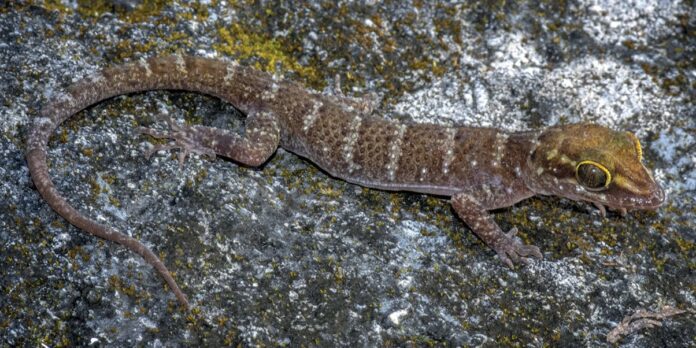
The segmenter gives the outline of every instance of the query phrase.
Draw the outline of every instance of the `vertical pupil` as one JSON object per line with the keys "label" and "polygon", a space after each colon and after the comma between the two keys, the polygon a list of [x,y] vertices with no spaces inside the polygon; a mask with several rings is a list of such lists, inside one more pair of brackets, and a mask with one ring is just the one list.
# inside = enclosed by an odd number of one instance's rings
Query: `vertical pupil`
{"label": "vertical pupil", "polygon": [[600,188],[606,185],[606,175],[603,170],[594,165],[590,164],[582,164],[578,169],[578,178],[583,185],[589,188]]}

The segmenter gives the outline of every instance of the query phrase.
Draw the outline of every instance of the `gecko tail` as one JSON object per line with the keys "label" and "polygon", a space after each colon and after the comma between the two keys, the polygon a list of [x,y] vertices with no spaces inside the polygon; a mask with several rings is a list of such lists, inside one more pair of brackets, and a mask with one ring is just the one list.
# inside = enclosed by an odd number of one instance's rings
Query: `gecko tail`
{"label": "gecko tail", "polygon": [[239,76],[236,64],[201,58],[177,56],[167,56],[138,61],[134,63],[109,68],[81,80],[68,87],[65,92],[54,95],[38,116],[34,120],[28,136],[26,157],[31,177],[39,193],[56,212],[77,228],[101,238],[115,242],[138,254],[153,266],[174,293],[179,302],[188,310],[188,300],[167,268],[153,252],[139,241],[116,230],[100,224],[84,215],[71,206],[58,191],[50,177],[47,162],[47,150],[49,138],[64,121],[83,109],[101,101],[120,95],[148,90],[175,89],[214,95],[221,95],[221,82]]}
{"label": "gecko tail", "polygon": [[51,207],[60,215],[73,225],[82,230],[104,239],[115,242],[140,255],[147,262],[154,267],[170,288],[174,293],[179,302],[187,309],[190,307],[186,296],[179,287],[171,274],[167,268],[157,256],[146,246],[139,241],[114,229],[102,225],[88,218],[72,207],[59,193],[55,187],[49,175],[48,168],[46,164],[46,153],[42,151],[34,149],[27,153],[27,159],[32,179],[37,189],[41,195]]}

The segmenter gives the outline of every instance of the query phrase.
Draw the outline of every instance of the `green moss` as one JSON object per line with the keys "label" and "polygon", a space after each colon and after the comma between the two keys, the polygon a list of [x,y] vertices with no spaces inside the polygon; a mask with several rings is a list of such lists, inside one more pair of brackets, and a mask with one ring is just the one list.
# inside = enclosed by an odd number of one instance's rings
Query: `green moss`
{"label": "green moss", "polygon": [[636,44],[635,41],[629,39],[622,41],[623,46],[630,50],[634,50],[636,48]]}
{"label": "green moss", "polygon": [[108,280],[108,285],[115,290],[133,299],[138,303],[143,300],[150,297],[148,293],[143,291],[137,291],[137,290],[134,284],[128,284],[120,277],[115,275],[111,275]]}
{"label": "green moss", "polygon": [[676,243],[683,255],[687,255],[691,254],[696,250],[695,247],[696,243],[683,238],[681,235],[676,235],[674,239]]}
{"label": "green moss", "polygon": [[120,207],[121,205],[120,200],[113,196],[109,196],[109,200],[110,204],[114,206],[115,207]]}
{"label": "green moss", "polygon": [[63,14],[68,14],[72,12],[72,9],[64,5],[63,5],[62,1],[58,0],[44,0],[42,7],[50,11],[57,11]]}
{"label": "green moss", "polygon": [[81,151],[82,154],[87,157],[92,157],[93,155],[93,149],[91,148],[83,148]]}
{"label": "green moss", "polygon": [[124,6],[115,6],[113,1],[105,0],[78,0],[77,12],[84,17],[99,17],[106,13],[115,13],[121,19],[130,23],[141,23],[149,20],[153,17],[160,15],[165,6],[173,2],[170,0],[149,0],[138,3],[134,9],[130,9]]}
{"label": "green moss", "polygon": [[99,195],[102,191],[102,189],[95,179],[92,178],[88,180],[88,183],[90,187],[90,191],[92,196],[95,197]]}
{"label": "green moss", "polygon": [[318,188],[319,194],[326,196],[330,198],[337,198],[341,197],[344,193],[344,188],[346,187],[340,187],[342,188],[338,189],[333,185],[327,181],[321,181],[316,183],[316,187]]}
{"label": "green moss", "polygon": [[317,86],[323,83],[316,69],[309,67],[301,66],[288,50],[288,47],[270,36],[254,32],[238,23],[234,23],[231,27],[218,27],[218,35],[221,42],[213,46],[218,51],[245,61],[253,61],[252,66],[257,69],[271,73],[278,73],[288,71],[295,72],[300,78],[305,80],[311,85]]}

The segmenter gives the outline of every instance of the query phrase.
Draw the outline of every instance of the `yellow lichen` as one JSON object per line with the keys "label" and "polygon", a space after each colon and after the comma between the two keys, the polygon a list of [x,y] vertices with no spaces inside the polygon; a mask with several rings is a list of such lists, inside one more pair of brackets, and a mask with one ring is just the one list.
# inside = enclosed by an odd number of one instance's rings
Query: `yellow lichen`
{"label": "yellow lichen", "polygon": [[298,63],[288,50],[286,46],[274,38],[250,31],[238,24],[233,24],[232,26],[219,28],[218,31],[221,43],[214,45],[214,47],[217,51],[237,58],[241,60],[250,60],[254,61],[253,66],[257,69],[272,73],[277,73],[289,71],[295,72],[300,78],[304,79],[311,85],[320,84],[322,80],[319,76],[317,70],[312,67],[305,67]]}
{"label": "yellow lichen", "polygon": [[131,9],[124,6],[114,6],[113,1],[105,0],[77,0],[78,5],[77,12],[86,17],[98,17],[105,13],[114,13],[122,20],[132,23],[138,23],[146,21],[152,17],[160,14],[165,6],[172,2],[169,0],[153,0],[140,2],[135,8]]}

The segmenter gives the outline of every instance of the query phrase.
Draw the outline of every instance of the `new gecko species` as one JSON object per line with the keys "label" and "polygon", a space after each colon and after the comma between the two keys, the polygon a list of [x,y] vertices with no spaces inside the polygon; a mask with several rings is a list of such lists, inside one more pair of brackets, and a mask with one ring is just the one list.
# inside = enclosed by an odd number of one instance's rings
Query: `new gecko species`
{"label": "new gecko species", "polygon": [[452,127],[430,124],[405,124],[356,112],[348,99],[323,95],[309,91],[294,82],[278,81],[267,74],[230,61],[175,55],[148,59],[106,69],[74,84],[48,103],[34,120],[27,142],[27,161],[34,184],[47,203],[60,215],[81,230],[122,245],[141,256],[157,270],[182,304],[188,308],[188,301],[166,267],[153,252],[136,239],[90,219],[72,207],[56,189],[49,175],[46,159],[48,140],[62,122],[82,109],[111,97],[129,93],[161,89],[190,91],[212,95],[232,104],[247,115],[243,136],[223,129],[200,126],[179,126],[171,123],[168,133],[142,127],[142,133],[171,140],[168,144],[154,146],[152,151],[178,149],[181,164],[190,153],[222,156],[247,166],[261,166],[280,146],[313,162],[334,177],[362,186],[391,191],[409,191],[450,197],[453,209],[481,240],[494,250],[504,263],[512,267],[514,262],[527,262],[528,257],[543,257],[538,247],[525,244],[515,237],[516,227],[504,233],[487,211],[508,206],[535,195],[552,195],[595,204],[604,216],[606,206],[625,214],[628,210],[655,209],[665,201],[663,191],[642,163],[642,150],[638,140],[632,133],[590,124],[555,126],[540,130],[510,133],[494,128]]}

